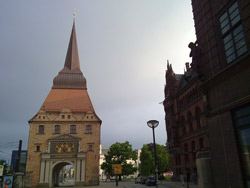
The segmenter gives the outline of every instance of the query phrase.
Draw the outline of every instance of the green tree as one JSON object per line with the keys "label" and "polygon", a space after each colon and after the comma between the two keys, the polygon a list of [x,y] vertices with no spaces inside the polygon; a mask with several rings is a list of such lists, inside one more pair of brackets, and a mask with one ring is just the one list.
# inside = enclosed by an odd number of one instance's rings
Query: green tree
{"label": "green tree", "polygon": [[[134,165],[130,162],[128,162],[129,160],[135,162],[137,159],[137,155],[135,151],[133,151],[132,146],[127,140],[126,142],[122,143],[118,143],[118,142],[114,144],[110,147],[108,152],[106,156],[105,154],[105,161],[101,166],[101,167],[105,172],[107,174],[112,174],[112,164],[121,164],[122,166],[122,175],[128,175],[132,174],[136,172],[137,168],[133,166]],[[121,180],[121,174],[119,177],[119,180]]]}
{"label": "green tree", "polygon": [[152,155],[152,153],[153,152],[149,151],[149,147],[147,145],[143,145],[142,150],[141,148],[140,161],[141,161],[140,168],[140,174],[143,176],[148,176],[152,174],[153,174],[154,170],[154,159]]}
{"label": "green tree", "polygon": [[[154,150],[152,147],[151,152],[147,145],[143,145],[140,158],[141,163],[140,166],[140,172],[142,176],[146,176],[155,174],[155,163],[154,154]],[[171,157],[168,151],[166,146],[157,144],[156,147],[156,155],[158,167],[159,174],[162,174],[167,171],[171,166]]]}
{"label": "green tree", "polygon": [[159,174],[163,174],[163,173],[168,171],[168,170],[171,166],[171,156],[168,151],[167,147],[163,145],[156,145],[156,150],[157,158],[158,168]]}

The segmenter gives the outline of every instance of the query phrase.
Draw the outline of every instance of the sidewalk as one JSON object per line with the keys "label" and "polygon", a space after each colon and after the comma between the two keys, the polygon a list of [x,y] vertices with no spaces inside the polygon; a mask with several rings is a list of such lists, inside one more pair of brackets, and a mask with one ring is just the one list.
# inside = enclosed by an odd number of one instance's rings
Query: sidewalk
{"label": "sidewalk", "polygon": [[[168,181],[162,181],[162,184],[161,181],[159,181],[160,185],[166,185],[167,188],[186,188],[187,186],[187,185],[186,181],[184,186],[182,186],[181,182],[176,181],[178,182]],[[195,183],[189,183],[189,188],[199,188],[199,186],[194,184]]]}
{"label": "sidewalk", "polygon": [[[77,188],[123,188],[123,187],[119,185],[120,186],[115,186],[115,182],[107,182],[103,183],[101,182],[99,186],[74,186]],[[72,188],[72,185],[71,187],[61,186],[63,188]]]}

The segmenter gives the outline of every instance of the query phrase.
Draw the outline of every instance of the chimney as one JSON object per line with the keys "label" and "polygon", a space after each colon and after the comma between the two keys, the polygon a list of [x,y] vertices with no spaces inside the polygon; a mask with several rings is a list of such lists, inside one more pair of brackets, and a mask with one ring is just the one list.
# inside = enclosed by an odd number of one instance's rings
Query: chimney
{"label": "chimney", "polygon": [[185,63],[186,67],[186,71],[188,72],[190,67],[189,66],[189,62],[187,62]]}

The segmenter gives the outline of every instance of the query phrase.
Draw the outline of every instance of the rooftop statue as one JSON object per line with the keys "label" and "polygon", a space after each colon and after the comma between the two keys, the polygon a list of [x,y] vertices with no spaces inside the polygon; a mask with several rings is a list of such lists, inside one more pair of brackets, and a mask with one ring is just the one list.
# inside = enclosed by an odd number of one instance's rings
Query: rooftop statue
{"label": "rooftop statue", "polygon": [[198,45],[197,40],[195,43],[191,42],[190,42],[188,46],[191,50],[189,56],[192,57],[192,61],[191,66],[193,70],[199,74],[200,74],[199,70],[200,66],[199,68],[200,65],[199,64],[201,53],[200,47]]}

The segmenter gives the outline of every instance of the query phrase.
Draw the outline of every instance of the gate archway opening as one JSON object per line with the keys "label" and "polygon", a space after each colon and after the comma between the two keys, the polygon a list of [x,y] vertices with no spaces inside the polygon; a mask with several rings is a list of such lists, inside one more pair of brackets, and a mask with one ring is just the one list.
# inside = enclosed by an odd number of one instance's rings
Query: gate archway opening
{"label": "gate archway opening", "polygon": [[73,166],[70,163],[66,162],[62,162],[57,164],[56,164],[53,169],[52,174],[52,183],[53,187],[65,187],[74,186],[75,184],[75,170]]}

